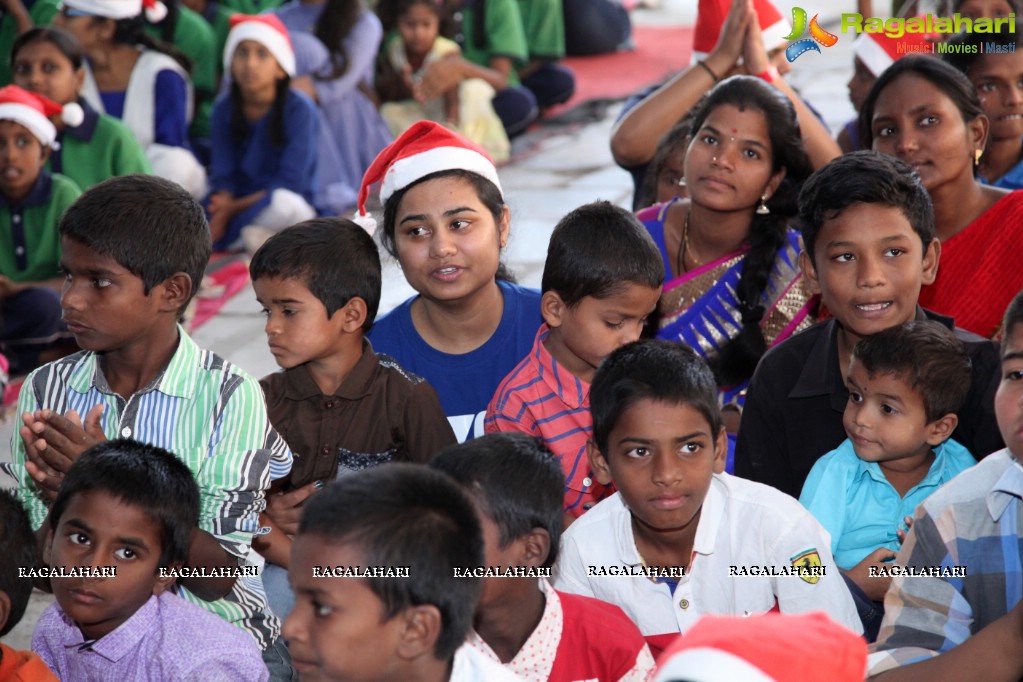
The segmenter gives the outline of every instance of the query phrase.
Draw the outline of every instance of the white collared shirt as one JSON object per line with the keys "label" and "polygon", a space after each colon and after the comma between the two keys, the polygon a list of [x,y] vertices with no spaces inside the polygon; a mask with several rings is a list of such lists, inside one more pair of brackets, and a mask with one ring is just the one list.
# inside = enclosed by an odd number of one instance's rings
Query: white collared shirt
{"label": "white collared shirt", "polygon": [[[618,605],[637,625],[645,637],[685,631],[703,614],[754,615],[774,610],[791,613],[820,610],[858,634],[863,631],[854,603],[831,555],[829,535],[795,499],[771,487],[725,474],[714,474],[698,522],[691,563],[672,595],[670,587],[642,575],[591,575],[605,568],[620,571],[644,567],[635,543],[631,514],[618,493],[604,500],[570,526],[563,537],[555,581],[557,590],[594,597]],[[799,575],[763,575],[819,564],[817,580]]]}

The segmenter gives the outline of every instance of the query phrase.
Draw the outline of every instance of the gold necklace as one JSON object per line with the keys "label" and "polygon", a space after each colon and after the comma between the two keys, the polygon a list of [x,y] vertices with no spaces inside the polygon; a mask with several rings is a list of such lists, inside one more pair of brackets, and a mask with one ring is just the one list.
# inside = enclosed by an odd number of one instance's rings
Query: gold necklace
{"label": "gold necklace", "polygon": [[690,215],[688,211],[684,221],[682,238],[677,259],[680,272],[688,272],[690,269],[685,267],[685,254],[688,253],[695,267],[699,267],[704,264],[697,256],[689,244],[688,236]]}

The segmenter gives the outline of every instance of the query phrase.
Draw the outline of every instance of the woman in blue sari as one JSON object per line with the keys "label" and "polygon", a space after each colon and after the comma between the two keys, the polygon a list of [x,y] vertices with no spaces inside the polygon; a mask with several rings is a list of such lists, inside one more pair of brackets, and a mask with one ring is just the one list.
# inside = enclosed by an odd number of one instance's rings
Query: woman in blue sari
{"label": "woman in blue sari", "polygon": [[[815,322],[816,302],[805,285],[796,260],[801,247],[798,233],[788,227],[796,212],[798,192],[811,167],[801,137],[795,111],[785,95],[758,77],[736,76],[718,83],[693,110],[683,175],[690,197],[655,205],[638,214],[660,248],[670,278],[665,282],[658,310],[658,337],[685,343],[709,360],[720,385],[722,405],[735,407],[733,417],[740,413],[748,381],[765,350]],[[737,430],[737,420],[731,419],[729,431]]]}

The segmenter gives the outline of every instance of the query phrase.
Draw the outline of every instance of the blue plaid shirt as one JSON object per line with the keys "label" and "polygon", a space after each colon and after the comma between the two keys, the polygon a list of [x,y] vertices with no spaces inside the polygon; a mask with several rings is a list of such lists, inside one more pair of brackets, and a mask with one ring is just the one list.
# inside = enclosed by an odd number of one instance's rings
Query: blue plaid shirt
{"label": "blue plaid shirt", "polygon": [[877,642],[871,648],[869,671],[871,675],[896,667],[936,656],[953,648],[1011,610],[1023,595],[1023,467],[1006,449],[989,456],[948,483],[918,507],[912,529],[895,563],[906,567],[963,567],[965,577],[895,577],[885,599],[885,615]]}

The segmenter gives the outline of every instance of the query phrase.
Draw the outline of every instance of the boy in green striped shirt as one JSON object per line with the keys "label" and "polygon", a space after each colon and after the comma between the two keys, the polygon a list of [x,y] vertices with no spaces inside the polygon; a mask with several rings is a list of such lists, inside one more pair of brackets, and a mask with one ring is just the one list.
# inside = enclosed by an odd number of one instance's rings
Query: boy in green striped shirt
{"label": "boy in green striped shirt", "polygon": [[67,210],[60,222],[63,281],[62,314],[82,351],[39,368],[26,379],[18,401],[24,424],[12,442],[12,459],[20,496],[42,541],[45,536],[47,510],[69,466],[92,444],[112,437],[130,438],[175,452],[192,471],[201,490],[200,522],[192,533],[188,554],[189,576],[180,578],[180,595],[250,632],[262,649],[273,679],[290,679],[291,667],[278,620],[269,613],[258,576],[237,569],[246,565],[270,481],[288,474],[292,456],[283,440],[270,428],[260,387],[252,377],[211,352],[198,348],[177,322],[201,278],[212,248],[203,209],[180,187],[159,177],[135,175],[112,178],[91,188]]}

